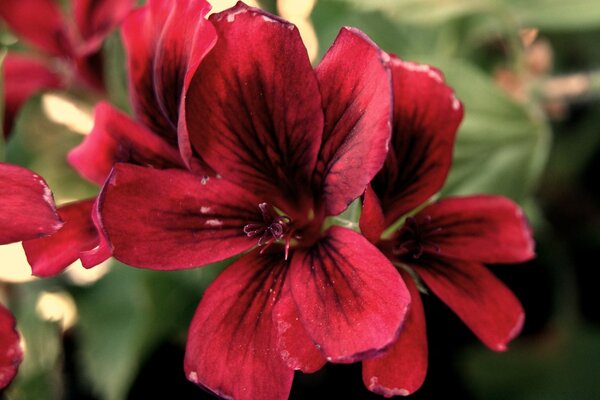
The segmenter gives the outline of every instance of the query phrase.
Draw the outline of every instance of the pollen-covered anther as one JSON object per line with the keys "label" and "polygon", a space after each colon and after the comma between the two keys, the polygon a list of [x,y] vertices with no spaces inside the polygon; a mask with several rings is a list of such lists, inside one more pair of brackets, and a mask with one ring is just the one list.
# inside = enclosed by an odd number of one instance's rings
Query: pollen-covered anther
{"label": "pollen-covered anther", "polygon": [[427,215],[418,220],[413,217],[407,218],[405,223],[399,231],[399,234],[393,251],[395,255],[400,256],[408,255],[415,259],[419,258],[426,252],[440,253],[440,247],[434,241],[433,236],[441,232],[442,228],[432,226],[431,217]]}
{"label": "pollen-covered anther", "polygon": [[263,248],[260,253],[262,254],[273,243],[281,240],[285,240],[285,258],[287,261],[290,244],[292,237],[292,231],[290,226],[292,219],[285,215],[279,215],[273,207],[265,202],[259,204],[263,219],[263,223],[253,223],[245,225],[243,230],[246,235],[251,238],[256,237],[260,237],[258,241],[258,246]]}

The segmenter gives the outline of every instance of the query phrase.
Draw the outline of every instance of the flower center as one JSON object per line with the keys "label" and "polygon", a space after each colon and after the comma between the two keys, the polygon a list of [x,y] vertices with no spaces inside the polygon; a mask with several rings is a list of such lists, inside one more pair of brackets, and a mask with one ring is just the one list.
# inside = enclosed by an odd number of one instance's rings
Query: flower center
{"label": "flower center", "polygon": [[399,233],[393,253],[398,256],[409,256],[415,259],[419,258],[426,252],[440,253],[440,247],[433,241],[433,237],[443,229],[439,227],[432,227],[431,220],[431,216],[427,215],[422,217],[418,220],[414,217],[407,218]]}
{"label": "flower center", "polygon": [[289,251],[290,243],[294,233],[291,227],[292,219],[286,215],[279,215],[273,207],[267,203],[260,203],[259,207],[261,211],[263,219],[263,223],[254,223],[245,225],[243,229],[244,233],[250,238],[259,237],[258,246],[263,247],[260,253],[262,254],[269,246],[278,241],[285,240],[285,259],[287,260]]}

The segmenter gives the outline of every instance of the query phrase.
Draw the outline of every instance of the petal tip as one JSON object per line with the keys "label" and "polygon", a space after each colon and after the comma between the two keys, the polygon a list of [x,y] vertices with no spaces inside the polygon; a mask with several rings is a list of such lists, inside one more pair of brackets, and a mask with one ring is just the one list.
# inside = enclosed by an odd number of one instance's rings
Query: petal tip
{"label": "petal tip", "polygon": [[407,396],[411,394],[411,392],[404,388],[390,388],[380,385],[379,381],[377,376],[372,376],[368,385],[368,389],[374,393],[381,395],[386,398],[390,398],[394,396]]}

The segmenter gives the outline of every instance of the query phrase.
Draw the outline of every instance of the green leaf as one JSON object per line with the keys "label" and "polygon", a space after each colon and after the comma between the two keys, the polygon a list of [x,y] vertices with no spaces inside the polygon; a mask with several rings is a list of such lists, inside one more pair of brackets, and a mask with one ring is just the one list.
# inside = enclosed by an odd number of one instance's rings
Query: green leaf
{"label": "green leaf", "polygon": [[36,304],[41,293],[48,288],[47,281],[36,281],[20,285],[17,289],[19,301],[10,309],[14,312],[17,322],[17,327],[25,343],[24,361],[19,368],[18,374],[8,390],[8,397],[12,400],[44,399],[55,400],[63,398],[63,384],[61,370],[62,343],[60,325],[55,322],[44,321],[36,314]]}
{"label": "green leaf", "polygon": [[484,74],[466,62],[454,60],[434,62],[432,63],[443,70],[449,84],[456,90],[457,96],[465,105],[465,118],[459,130],[450,175],[443,190],[443,195],[461,195],[479,193],[490,193],[504,195],[523,202],[535,188],[547,160],[550,144],[550,131],[543,114],[532,105],[519,104],[512,100]]}
{"label": "green leaf", "polygon": [[546,30],[570,30],[577,31],[593,29],[600,27],[600,3],[596,0],[571,0],[567,1],[561,0],[504,0],[506,4],[510,5],[511,9],[523,26],[531,26]]}
{"label": "green leaf", "polygon": [[128,90],[127,65],[122,41],[119,32],[114,32],[108,38],[105,43],[103,48],[104,56],[105,79],[110,103],[127,112],[131,111],[130,107]]}
{"label": "green leaf", "polygon": [[[116,263],[112,271],[92,287],[76,295],[76,299],[80,313],[80,321],[76,328],[81,348],[79,356],[80,363],[94,390],[102,399],[111,400],[124,399],[142,363],[157,344],[170,338],[183,339],[201,294],[222,266],[218,265],[190,270],[169,272],[144,270],[132,268]],[[165,365],[165,368],[181,368],[183,373],[183,365]]]}

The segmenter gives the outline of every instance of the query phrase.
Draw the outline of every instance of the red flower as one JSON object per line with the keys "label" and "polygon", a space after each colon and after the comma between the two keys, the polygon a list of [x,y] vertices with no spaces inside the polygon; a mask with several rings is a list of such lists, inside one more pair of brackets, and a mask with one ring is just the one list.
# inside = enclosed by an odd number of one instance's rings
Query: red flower
{"label": "red flower", "polygon": [[428,66],[408,63],[393,57],[392,70],[394,93],[394,125],[391,148],[384,166],[365,193],[360,224],[362,232],[395,264],[410,289],[412,302],[404,328],[398,339],[382,356],[363,362],[363,381],[370,390],[385,396],[408,395],[421,387],[427,368],[427,349],[424,314],[415,281],[420,282],[444,301],[487,346],[496,351],[505,350],[507,343],[519,333],[524,320],[524,313],[518,300],[483,264],[525,262],[534,256],[531,234],[520,209],[508,199],[496,196],[477,196],[450,198],[433,203],[407,219],[392,235],[383,237],[381,233],[392,228],[400,218],[424,203],[442,187],[450,166],[455,135],[464,111],[450,88],[444,84],[441,74]]}
{"label": "red flower", "polygon": [[[62,223],[56,211],[51,191],[44,180],[33,172],[21,167],[0,162],[0,245],[52,234],[62,227]],[[16,375],[18,367],[22,359],[22,351],[19,345],[19,336],[15,328],[15,319],[6,308],[0,305],[0,389],[6,387]]]}
{"label": "red flower", "polygon": [[22,105],[30,96],[43,89],[56,89],[66,87],[74,81],[90,89],[102,92],[104,88],[101,46],[103,40],[127,14],[133,6],[135,0],[73,0],[71,5],[74,18],[73,24],[61,11],[57,0],[3,0],[0,4],[0,17],[18,36],[41,52],[41,57],[34,54],[26,55],[9,53],[4,61],[5,108],[4,135],[10,134],[15,116]]}
{"label": "red flower", "polygon": [[[182,91],[192,77],[187,71],[193,71],[214,43],[216,35],[212,26],[203,18],[211,7],[206,1],[194,0],[170,1],[166,0],[151,0],[147,5],[132,12],[123,22],[122,36],[125,44],[132,101],[136,119],[132,119],[107,103],[102,102],[95,107],[95,127],[81,145],[71,151],[68,157],[69,162],[83,177],[99,185],[103,184],[114,163],[123,162],[160,168],[185,168],[177,146],[177,139],[179,127],[179,105]],[[110,255],[110,249],[96,229],[94,205],[96,197],[59,207],[59,212],[66,225],[57,233],[49,237],[25,242],[24,246],[34,274],[40,276],[56,275],[77,259],[81,259],[83,265],[89,268],[107,259]],[[199,161],[191,158],[190,165],[197,166]]]}
{"label": "red flower", "polygon": [[339,214],[360,194],[385,161],[390,134],[391,104],[389,57],[357,29],[343,29],[319,66],[313,71],[296,27],[274,16],[238,3],[234,8],[210,17],[219,37],[214,49],[203,59],[185,94],[185,110],[190,146],[187,156],[198,155],[212,173],[205,176],[177,170],[161,170],[118,164],[105,185],[99,201],[100,219],[117,259],[134,266],[164,270],[201,266],[247,252],[231,264],[209,287],[200,302],[189,331],[185,363],[187,378],[222,397],[240,399],[287,398],[295,369],[310,372],[319,369],[325,361],[352,362],[377,354],[397,337],[409,300],[407,289],[389,261],[359,233],[342,227],[327,228],[325,217]]}

